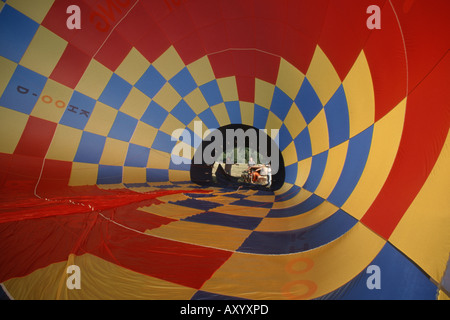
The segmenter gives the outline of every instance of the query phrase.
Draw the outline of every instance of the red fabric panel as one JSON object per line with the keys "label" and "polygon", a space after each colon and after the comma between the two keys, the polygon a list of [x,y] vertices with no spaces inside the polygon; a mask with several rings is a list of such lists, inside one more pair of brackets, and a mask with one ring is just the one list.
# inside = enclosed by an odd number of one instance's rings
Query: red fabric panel
{"label": "red fabric panel", "polygon": [[275,84],[277,80],[280,62],[280,58],[279,57],[257,51],[254,52],[255,64],[255,77],[270,83]]}
{"label": "red fabric panel", "polygon": [[46,159],[42,173],[41,179],[40,179],[37,190],[38,194],[44,193],[48,190],[62,188],[66,187],[68,185],[72,168],[72,162],[54,160],[50,159]]}
{"label": "red fabric panel", "polygon": [[186,8],[188,13],[197,29],[213,24],[222,19],[223,19],[221,7],[216,1],[206,0],[196,0],[192,1],[187,1],[183,4]]}
{"label": "red fabric panel", "polygon": [[56,81],[73,89],[76,87],[79,81],[83,75],[86,69],[90,62],[91,58],[86,54],[76,47],[69,43],[64,52],[50,76],[51,79]]}
{"label": "red fabric panel", "polygon": [[185,64],[188,65],[193,62],[201,58],[206,55],[206,51],[203,46],[203,42],[197,32],[194,32],[174,43],[174,47],[179,54]]}
{"label": "red fabric panel", "polygon": [[43,158],[46,154],[49,146],[53,137],[57,124],[46,120],[41,119],[36,117],[30,116],[20,139],[13,154],[18,154]]}
{"label": "red fabric panel", "polygon": [[136,49],[150,62],[154,61],[163,53],[169,48],[171,44],[164,33],[159,27],[154,20],[149,19],[147,22],[147,32],[136,44]]}
{"label": "red fabric panel", "polygon": [[203,28],[198,30],[199,35],[203,41],[205,50],[209,53],[214,53],[229,49],[230,47],[228,40],[227,31],[223,22],[220,21],[216,23]]}
{"label": "red fabric panel", "polygon": [[134,45],[147,33],[148,29],[148,21],[152,19],[146,11],[142,1],[139,1],[133,8],[123,20],[117,26],[115,30],[125,39],[131,44]]}
{"label": "red fabric panel", "polygon": [[211,66],[214,72],[215,77],[218,78],[226,77],[235,75],[235,68],[233,55],[231,51],[225,51],[208,56]]}
{"label": "red fabric panel", "polygon": [[184,6],[180,6],[175,10],[174,10],[160,21],[159,20],[159,25],[164,31],[168,38],[171,43],[178,41],[184,38],[195,30],[195,27]]}
{"label": "red fabric panel", "polygon": [[394,2],[393,4],[401,24],[405,39],[408,57],[409,90],[412,91],[435,66],[444,55],[448,52],[449,46],[450,25],[448,17],[449,7],[449,1],[445,0],[436,0],[431,3],[424,1],[405,1],[402,6],[402,2]]}
{"label": "red fabric panel", "polygon": [[123,61],[130,51],[132,47],[130,43],[124,38],[115,30],[106,41],[99,51],[95,57],[95,59],[114,72]]}
{"label": "red fabric panel", "polygon": [[250,102],[254,103],[255,93],[255,81],[254,77],[237,76],[236,79],[238,94],[239,100],[241,101]]}
{"label": "red fabric panel", "polygon": [[[377,5],[381,8],[386,1],[385,0],[369,1],[357,1],[345,0],[340,2],[331,1],[328,8],[326,18],[324,22],[318,44],[326,54],[332,63],[341,80],[343,80],[356,60],[369,36],[371,31],[366,27],[366,22],[369,15],[365,12],[370,5]],[[389,30],[392,32],[398,32],[398,28]]]}
{"label": "red fabric panel", "polygon": [[306,74],[315,51],[317,43],[313,40],[311,40],[302,33],[288,26],[287,25],[283,38],[283,53],[281,56],[304,74]]}
{"label": "red fabric panel", "polygon": [[406,95],[406,89],[407,77],[404,46],[400,30],[395,16],[388,2],[381,10],[381,15],[383,19],[381,29],[372,31],[366,44],[364,50],[370,69],[374,88],[375,100],[375,121],[377,121],[385,115],[403,99]]}
{"label": "red fabric panel", "polygon": [[408,96],[404,129],[397,156],[385,184],[373,204],[361,220],[365,224],[385,238],[388,239],[394,229],[424,184],[440,153],[450,126],[450,91],[446,90],[448,75],[450,68],[450,57],[448,53],[443,61],[434,68],[432,73]]}
{"label": "red fabric panel", "polygon": [[230,48],[254,48],[255,44],[255,34],[256,30],[254,30],[254,19],[248,18],[238,19],[230,20],[226,21],[226,27],[229,43]]}
{"label": "red fabric panel", "polygon": [[[167,194],[183,192],[209,192],[196,190],[164,190],[147,194],[136,193],[128,190],[97,190],[95,196],[85,195],[66,199],[66,203],[57,205],[55,200],[48,202],[41,200],[42,206],[33,205],[34,213],[45,207],[55,206],[55,216],[47,216],[48,208],[43,211],[44,215],[30,219],[4,220],[5,212],[1,213],[3,223],[0,223],[0,249],[2,256],[0,263],[0,281],[2,282],[13,277],[20,277],[56,262],[65,261],[70,253],[79,255],[90,253],[131,270],[183,285],[199,289],[203,284],[229,257],[233,253],[226,251],[202,247],[154,237],[141,232],[171,222],[172,220],[136,210],[140,206],[156,205],[160,202],[155,198]],[[92,205],[104,215],[106,219],[95,212],[77,212],[77,210],[87,210],[83,206],[67,203],[69,199],[73,201]],[[92,187],[77,187],[75,193],[84,190],[93,195]],[[14,212],[17,216],[24,215],[24,210]],[[72,212],[60,213],[64,209]]]}

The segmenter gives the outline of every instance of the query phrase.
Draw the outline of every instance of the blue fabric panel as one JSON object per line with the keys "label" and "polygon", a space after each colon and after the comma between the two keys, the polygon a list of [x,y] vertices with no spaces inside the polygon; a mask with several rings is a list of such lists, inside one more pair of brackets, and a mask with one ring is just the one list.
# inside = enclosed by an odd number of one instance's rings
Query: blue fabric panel
{"label": "blue fabric panel", "polygon": [[158,169],[148,168],[146,169],[147,177],[147,181],[150,182],[164,182],[169,180],[168,170],[162,169]]}
{"label": "blue fabric panel", "polygon": [[125,166],[138,167],[146,167],[149,155],[150,150],[149,148],[134,144],[130,143],[128,149],[127,155],[125,161]]}
{"label": "blue fabric panel", "polygon": [[240,105],[238,101],[233,101],[229,102],[225,102],[225,104],[230,120],[231,124],[239,124],[242,122],[241,117]]}
{"label": "blue fabric panel", "polygon": [[377,266],[379,269],[379,275],[380,285],[379,289],[375,288],[369,289],[368,283],[373,285],[374,281],[375,272],[366,268],[347,284],[330,293],[318,298],[322,300],[436,300],[437,286],[433,284],[425,273],[393,246],[387,242],[384,247],[371,263],[369,266]]}
{"label": "blue fabric panel", "polygon": [[99,165],[98,173],[97,184],[112,184],[121,183],[122,181],[123,167],[121,166],[117,166]]}
{"label": "blue fabric panel", "polygon": [[196,116],[195,112],[191,109],[191,108],[184,100],[180,100],[180,102],[174,107],[170,113],[183,123],[183,124],[188,125]]}
{"label": "blue fabric panel", "polygon": [[113,74],[98,100],[103,103],[115,108],[116,109],[120,109],[120,108],[130,92],[133,86],[117,75]]}
{"label": "blue fabric panel", "polygon": [[310,172],[308,178],[303,187],[307,190],[313,192],[315,191],[322,178],[325,168],[327,160],[328,155],[328,151],[312,156],[312,160]]}
{"label": "blue fabric panel", "polygon": [[79,143],[79,146],[74,159],[74,162],[79,162],[97,164],[100,162],[101,156],[105,145],[106,137],[85,131],[82,135],[81,139]]}
{"label": "blue fabric panel", "polygon": [[298,107],[304,118],[307,124],[309,124],[323,108],[322,104],[316,93],[307,78],[305,78],[297,95],[294,101]]}
{"label": "blue fabric panel", "polygon": [[0,55],[17,63],[19,63],[27,49],[39,26],[39,24],[30,18],[13,8],[6,3],[0,13]]}
{"label": "blue fabric panel", "polygon": [[280,89],[277,87],[275,87],[273,96],[270,108],[271,111],[283,121],[286,117],[293,103],[293,100],[285,93]]}
{"label": "blue fabric panel", "polygon": [[305,128],[305,129],[301,131],[299,135],[294,139],[294,143],[296,148],[298,161],[300,161],[308,158],[312,156],[312,151],[311,140],[308,127]]}
{"label": "blue fabric panel", "polygon": [[166,82],[165,78],[159,73],[153,65],[151,65],[136,83],[135,86],[138,89],[149,97],[152,98],[159,92]]}
{"label": "blue fabric panel", "polygon": [[163,123],[167,117],[169,113],[157,103],[156,102],[152,100],[143,115],[140,120],[145,123],[156,128],[160,128],[160,127]]}
{"label": "blue fabric panel", "polygon": [[194,90],[197,86],[197,85],[192,76],[187,68],[188,67],[185,67],[169,81],[169,82],[175,90],[179,93],[181,97],[184,97]]}
{"label": "blue fabric panel", "polygon": [[68,126],[82,130],[84,129],[96,104],[96,100],[95,100],[76,91],[74,91],[72,96],[70,100],[60,121],[60,123]]}
{"label": "blue fabric panel", "polygon": [[332,192],[327,200],[339,207],[343,205],[353,191],[360,178],[365,166],[370,149],[373,131],[373,125],[359,134],[349,140],[349,144],[346,159],[340,176]]}
{"label": "blue fabric panel", "polygon": [[338,238],[351,229],[358,221],[340,209],[335,214],[315,225],[297,230],[280,232],[262,232],[254,231],[244,242],[238,250],[239,252],[243,252],[263,254],[286,254],[300,252],[312,249],[326,244]]}
{"label": "blue fabric panel", "polygon": [[204,84],[199,87],[205,99],[209,105],[209,106],[213,106],[222,102],[223,102],[223,99],[219,88],[217,82],[217,80],[213,80],[209,82]]}
{"label": "blue fabric panel", "polygon": [[138,120],[126,114],[119,111],[116,116],[116,118],[109,132],[108,137],[114,138],[122,141],[129,142],[135,130]]}
{"label": "blue fabric panel", "polygon": [[30,114],[39,98],[48,78],[19,65],[18,65],[9,82],[3,94],[0,99],[0,105],[7,108],[21,112],[21,113]]}
{"label": "blue fabric panel", "polygon": [[159,130],[152,145],[152,149],[153,149],[165,152],[170,154],[172,151],[177,141],[172,141],[172,137],[169,135]]}
{"label": "blue fabric panel", "polygon": [[254,115],[253,126],[259,129],[263,130],[266,126],[269,110],[263,107],[256,104],[255,103],[254,111]]}
{"label": "blue fabric panel", "polygon": [[341,85],[329,101],[324,107],[325,111],[328,128],[329,138],[329,144],[330,148],[336,146],[345,141],[349,139],[349,118],[348,107],[343,86]]}
{"label": "blue fabric panel", "polygon": [[235,228],[252,230],[256,228],[259,224],[263,218],[240,216],[232,215],[220,213],[210,211],[200,214],[194,215],[182,220],[215,225],[230,227]]}
{"label": "blue fabric panel", "polygon": [[287,208],[273,209],[268,213],[267,217],[278,218],[285,217],[289,217],[299,215],[307,212],[317,207],[325,201],[325,200],[316,194],[312,194],[310,197],[302,202],[295,205]]}

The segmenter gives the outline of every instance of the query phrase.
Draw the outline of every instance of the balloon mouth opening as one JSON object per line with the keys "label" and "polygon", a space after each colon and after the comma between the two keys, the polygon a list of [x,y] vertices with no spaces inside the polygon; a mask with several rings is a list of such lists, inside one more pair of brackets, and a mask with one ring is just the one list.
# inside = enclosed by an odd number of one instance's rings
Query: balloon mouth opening
{"label": "balloon mouth opening", "polygon": [[285,181],[285,169],[284,160],[278,144],[278,130],[258,129],[252,126],[240,124],[231,124],[206,132],[191,161],[190,176],[192,182],[205,186],[212,186],[228,188],[236,188],[272,191],[280,189]]}

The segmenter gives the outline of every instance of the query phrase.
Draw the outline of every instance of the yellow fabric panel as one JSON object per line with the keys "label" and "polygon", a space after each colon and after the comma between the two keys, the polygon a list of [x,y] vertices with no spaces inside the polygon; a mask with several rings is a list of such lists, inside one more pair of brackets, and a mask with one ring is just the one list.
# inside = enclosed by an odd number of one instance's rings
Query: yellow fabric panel
{"label": "yellow fabric panel", "polygon": [[163,123],[160,127],[159,130],[171,136],[174,131],[180,129],[184,129],[185,125],[177,118],[171,114],[168,114],[167,118],[165,119]]}
{"label": "yellow fabric panel", "polygon": [[154,149],[150,149],[149,157],[147,165],[147,168],[162,169],[166,169],[166,171],[169,167],[171,156],[171,155],[165,152]]}
{"label": "yellow fabric panel", "polygon": [[[183,300],[190,299],[197,290],[145,275],[119,266],[90,254],[85,254],[81,256],[76,256],[70,261],[59,262],[35,271],[29,275],[22,278],[9,279],[5,284],[8,290],[15,299],[44,300],[62,299],[75,300],[81,299],[86,300],[132,300],[136,299],[149,300]],[[67,267],[72,264],[79,265],[81,289],[75,289],[71,290],[66,287]],[[58,273],[62,277],[55,277]]]}
{"label": "yellow fabric panel", "polygon": [[97,185],[100,189],[109,190],[125,189],[127,187],[122,183],[119,183],[115,184],[99,184]]}
{"label": "yellow fabric panel", "polygon": [[270,109],[271,104],[275,87],[274,85],[267,82],[259,79],[255,79],[255,104],[257,104],[268,109]]}
{"label": "yellow fabric panel", "polygon": [[449,301],[450,300],[450,296],[446,294],[443,290],[439,290],[439,291],[438,295],[437,300]]}
{"label": "yellow fabric panel", "polygon": [[291,107],[284,121],[284,123],[286,127],[291,135],[294,140],[298,135],[307,125],[305,120],[298,107],[294,102]]}
{"label": "yellow fabric panel", "polygon": [[325,199],[330,195],[336,185],[341,173],[345,162],[348,146],[348,140],[339,145],[328,150],[328,155],[326,165],[322,178],[315,192],[318,195]]}
{"label": "yellow fabric panel", "polygon": [[132,89],[120,108],[120,111],[129,115],[137,119],[140,119],[146,110],[150,103],[151,99],[135,87],[132,87]]}
{"label": "yellow fabric panel", "polygon": [[217,83],[224,101],[224,102],[231,101],[235,101],[239,100],[238,95],[236,80],[234,76],[229,77],[217,79]]}
{"label": "yellow fabric panel", "polygon": [[72,89],[61,84],[51,79],[48,79],[43,89],[39,99],[37,101],[30,115],[54,122],[58,123],[62,117],[68,105],[70,100],[73,93]]}
{"label": "yellow fabric panel", "polygon": [[158,131],[157,129],[143,122],[139,121],[136,127],[132,137],[130,141],[131,143],[139,145],[150,148],[151,147],[156,136]]}
{"label": "yellow fabric panel", "polygon": [[207,56],[205,56],[188,65],[187,67],[190,73],[194,79],[198,86],[200,86],[215,79],[215,76],[209,60]]}
{"label": "yellow fabric panel", "polygon": [[146,233],[167,239],[173,240],[196,245],[218,248],[226,250],[235,250],[239,248],[247,237],[251,234],[252,230],[246,230],[222,226],[212,225],[201,223],[182,221],[176,221],[158,228],[147,230]]}
{"label": "yellow fabric panel", "polygon": [[319,46],[317,46],[310,65],[306,75],[306,77],[311,84],[318,96],[324,107],[326,104],[336,91],[341,84],[340,79],[332,64],[328,58]]}
{"label": "yellow fabric panel", "polygon": [[87,123],[84,130],[93,133],[103,136],[107,136],[109,133],[116,118],[117,114],[117,110],[101,102],[97,101]]}
{"label": "yellow fabric panel", "polygon": [[169,180],[172,181],[190,181],[190,173],[189,171],[179,170],[169,170]]}
{"label": "yellow fabric panel", "polygon": [[78,129],[73,128],[65,125],[58,124],[56,129],[52,140],[47,153],[46,158],[56,160],[67,161],[72,162],[77,152],[83,131]]}
{"label": "yellow fabric panel", "polygon": [[450,221],[450,202],[449,198],[450,182],[450,132],[448,132],[446,140],[440,155],[424,185],[413,201],[389,239],[390,242],[403,252],[418,265],[438,283],[440,283],[445,271],[447,262],[449,258],[450,246],[450,235],[449,231]]}
{"label": "yellow fabric panel", "polygon": [[134,167],[130,167],[124,166],[123,169],[123,183],[146,183],[146,168]]}
{"label": "yellow fabric panel", "polygon": [[84,163],[72,162],[72,168],[69,182],[69,186],[95,185],[97,182],[98,168],[97,164]]}
{"label": "yellow fabric panel", "polygon": [[78,83],[75,89],[76,90],[96,100],[98,99],[108,83],[113,73],[113,72],[94,59],[92,59],[89,64],[82,77]]}
{"label": "yellow fabric panel", "polygon": [[43,20],[47,14],[53,4],[55,0],[41,0],[37,1],[21,0],[8,0],[7,3],[11,6],[40,24]]}
{"label": "yellow fabric panel", "polygon": [[324,109],[322,109],[312,121],[308,124],[308,128],[310,136],[312,152],[313,156],[323,152],[329,149],[329,135],[327,121]]}
{"label": "yellow fabric panel", "polygon": [[253,126],[254,112],[254,105],[253,103],[240,101],[240,105],[241,115],[242,124],[246,125]]}
{"label": "yellow fabric panel", "polygon": [[152,64],[163,77],[167,80],[169,80],[179,72],[186,66],[173,46],[171,46],[159,57]]}
{"label": "yellow fabric panel", "polygon": [[[169,203],[165,203],[156,205],[140,208],[138,210],[158,215],[169,218],[176,219],[184,219],[193,215],[199,214],[205,211],[203,210],[197,209],[181,206],[175,204]],[[178,194],[167,196],[167,201],[173,201],[186,200],[182,197]],[[161,197],[157,199],[162,200]]]}
{"label": "yellow fabric panel", "polygon": [[128,82],[133,85],[138,81],[148,68],[151,64],[147,60],[138,50],[133,47],[125,58],[116,70],[115,73]]}
{"label": "yellow fabric panel", "polygon": [[373,85],[369,66],[363,51],[360,54],[343,82],[343,86],[347,101],[349,114],[350,138],[361,132],[374,123],[375,117],[375,101],[373,89]]}
{"label": "yellow fabric panel", "polygon": [[[251,195],[245,198],[247,200],[264,203],[270,203],[274,202],[275,198],[275,195]],[[259,205],[255,205],[256,207]]]}
{"label": "yellow fabric panel", "polygon": [[[348,232],[341,237],[330,243],[315,249],[295,254],[283,255],[265,255],[238,253],[234,253],[214,275],[203,285],[202,290],[210,292],[256,300],[297,299],[312,299],[323,295],[335,290],[351,280],[357,274],[363,271],[384,246],[384,241],[364,226],[358,223]],[[347,262],[351,259],[352,263]]]}
{"label": "yellow fabric panel", "polygon": [[282,152],[282,154],[285,166],[288,166],[292,164],[297,162],[298,158],[296,148],[294,142],[292,141]]}
{"label": "yellow fabric panel", "polygon": [[284,200],[278,201],[274,203],[272,209],[277,209],[288,208],[296,205],[303,202],[304,201],[309,198],[312,194],[311,192],[307,190],[302,188],[295,196],[287,200]]}
{"label": "yellow fabric panel", "polygon": [[19,141],[26,126],[29,116],[20,112],[13,110],[8,108],[0,107],[0,152],[11,154],[13,153]]}
{"label": "yellow fabric panel", "polygon": [[32,40],[24,54],[20,62],[21,65],[45,76],[49,77],[62,55],[66,47],[68,42],[58,36],[43,26],[39,26],[38,30]]}
{"label": "yellow fabric panel", "polygon": [[[272,111],[269,111],[267,120],[265,128],[269,130],[267,131],[270,131],[270,129],[275,129],[279,130],[281,127],[283,123]],[[269,134],[270,136],[272,135],[270,134]]]}
{"label": "yellow fabric panel", "polygon": [[234,215],[240,216],[253,217],[259,217],[261,218],[266,216],[270,210],[270,208],[256,207],[251,207],[250,211],[248,206],[230,205],[224,205],[213,209],[215,210],[213,211],[215,212]]}
{"label": "yellow fabric panel", "polygon": [[388,176],[396,156],[402,133],[407,100],[403,100],[402,102],[381,119],[374,124],[373,134],[370,151],[364,170],[355,188],[345,203],[343,204],[342,209],[357,219],[361,219],[377,196],[384,184]]}
{"label": "yellow fabric panel", "polygon": [[[218,204],[227,205],[236,201],[236,198],[229,197],[218,195],[213,195],[209,196],[201,197],[195,200],[202,201],[210,201]],[[214,212],[216,212],[215,209]]]}
{"label": "yellow fabric panel", "polygon": [[[66,261],[63,262],[55,263],[43,268],[36,270],[30,274],[23,277],[9,279],[3,283],[3,284],[13,299],[18,300],[53,300],[57,299],[58,290],[60,286],[62,276],[65,274],[67,275],[66,271],[68,266]],[[59,275],[61,276],[54,276]]]}
{"label": "yellow fabric panel", "polygon": [[206,100],[201,92],[199,88],[195,88],[191,93],[184,97],[184,100],[191,108],[197,115],[209,108],[209,106]]}
{"label": "yellow fabric panel", "polygon": [[306,182],[308,178],[311,168],[312,162],[312,158],[310,157],[308,158],[303,160],[299,162],[298,161],[297,177],[295,183],[295,185],[302,187]]}
{"label": "yellow fabric panel", "polygon": [[181,99],[181,97],[175,89],[171,86],[169,82],[167,82],[154,97],[153,100],[156,102],[162,107],[169,112],[178,104]]}
{"label": "yellow fabric panel", "polygon": [[274,192],[276,196],[277,195],[281,195],[287,192],[291,189],[293,185],[291,183],[287,183],[285,182],[282,187]]}
{"label": "yellow fabric panel", "polygon": [[297,230],[303,228],[308,227],[320,222],[329,217],[336,212],[339,208],[325,200],[323,203],[311,210],[302,214],[290,217],[270,218],[264,218],[261,222],[255,230],[255,231],[276,232],[281,232],[286,231]]}
{"label": "yellow fabric panel", "polygon": [[306,76],[302,73],[290,63],[283,59],[281,59],[278,74],[276,85],[278,87],[285,93],[293,100],[295,99],[302,84],[305,77]]}
{"label": "yellow fabric panel", "polygon": [[17,66],[17,63],[13,62],[12,61],[1,56],[0,57],[0,71],[1,69],[0,78],[0,96],[2,96],[4,91],[6,88]]}
{"label": "yellow fabric panel", "polygon": [[228,112],[224,103],[221,103],[211,107],[211,111],[212,111],[220,126],[224,126],[229,124],[231,123]]}
{"label": "yellow fabric panel", "polygon": [[122,166],[124,165],[125,160],[127,153],[129,143],[117,139],[106,137],[104,148],[102,154],[99,164],[105,165]]}

